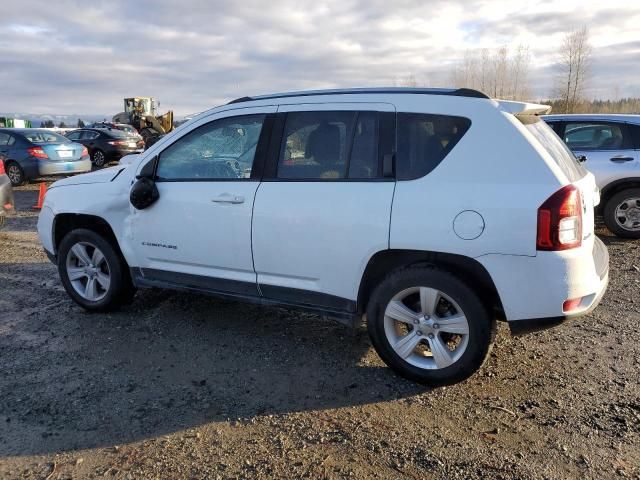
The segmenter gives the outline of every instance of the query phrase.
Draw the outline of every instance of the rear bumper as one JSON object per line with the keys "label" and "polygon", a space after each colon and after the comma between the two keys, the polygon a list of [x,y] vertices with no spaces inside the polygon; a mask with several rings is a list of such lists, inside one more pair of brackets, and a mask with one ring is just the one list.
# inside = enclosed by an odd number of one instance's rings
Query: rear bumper
{"label": "rear bumper", "polygon": [[542,318],[518,320],[509,322],[510,333],[515,336],[522,335],[555,327],[563,323],[568,320],[578,318],[587,314],[594,310],[599,304],[605,293],[608,285],[609,277],[608,272],[602,282],[602,286],[599,293],[595,296],[593,300],[585,310],[581,310],[579,313],[563,315],[564,316]]}
{"label": "rear bumper", "polygon": [[[536,257],[501,255],[487,255],[477,259],[487,269],[496,287],[511,329],[515,333],[523,333],[556,325],[564,320],[586,315],[598,305],[607,288],[609,276],[609,257],[607,249],[600,239],[594,237],[580,248],[558,252],[537,252]],[[563,305],[566,300],[581,299],[576,307],[565,313]]]}
{"label": "rear bumper", "polygon": [[39,162],[38,167],[40,175],[56,175],[80,173],[91,172],[91,161],[87,158],[86,160],[70,161],[43,161]]}

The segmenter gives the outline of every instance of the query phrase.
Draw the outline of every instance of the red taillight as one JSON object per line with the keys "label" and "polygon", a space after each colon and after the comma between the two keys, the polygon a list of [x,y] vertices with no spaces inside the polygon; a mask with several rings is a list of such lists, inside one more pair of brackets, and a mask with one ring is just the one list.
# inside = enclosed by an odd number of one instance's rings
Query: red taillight
{"label": "red taillight", "polygon": [[88,152],[87,148],[85,147],[83,147],[81,155],[81,157],[85,157],[89,155]]}
{"label": "red taillight", "polygon": [[48,159],[49,157],[41,147],[32,147],[27,149],[28,152],[31,156],[42,159]]}
{"label": "red taillight", "polygon": [[107,142],[111,145],[118,146],[127,146],[128,144],[128,142],[127,141],[117,140],[115,141],[111,141]]}
{"label": "red taillight", "polygon": [[4,164],[3,160],[0,160],[0,175],[4,175],[6,173],[5,170]]}
{"label": "red taillight", "polygon": [[572,185],[567,185],[552,195],[538,210],[537,240],[536,244],[537,250],[550,251],[564,250],[579,247],[582,241],[582,204],[579,189]]}

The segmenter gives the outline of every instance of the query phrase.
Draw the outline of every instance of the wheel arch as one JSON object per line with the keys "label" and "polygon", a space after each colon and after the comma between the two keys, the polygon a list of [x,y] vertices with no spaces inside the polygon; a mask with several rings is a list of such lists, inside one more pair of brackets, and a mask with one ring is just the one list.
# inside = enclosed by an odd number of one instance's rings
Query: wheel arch
{"label": "wheel arch", "polygon": [[53,240],[53,244],[56,255],[61,241],[70,231],[81,228],[91,230],[101,235],[111,243],[121,257],[124,258],[115,234],[109,223],[101,217],[87,214],[65,213],[61,213],[54,217],[52,230]]}
{"label": "wheel arch", "polygon": [[623,190],[630,188],[640,188],[640,176],[638,177],[629,177],[622,179],[617,180],[610,183],[601,189],[601,201],[598,207],[598,212],[603,212],[604,207],[611,197]]}
{"label": "wheel arch", "polygon": [[371,293],[375,287],[387,274],[396,269],[423,264],[438,267],[448,271],[473,288],[477,289],[481,299],[490,312],[494,312],[499,320],[505,319],[503,306],[497,289],[488,271],[475,259],[461,255],[441,252],[393,249],[378,252],[371,257],[364,271],[359,287],[357,303],[358,313],[365,313]]}

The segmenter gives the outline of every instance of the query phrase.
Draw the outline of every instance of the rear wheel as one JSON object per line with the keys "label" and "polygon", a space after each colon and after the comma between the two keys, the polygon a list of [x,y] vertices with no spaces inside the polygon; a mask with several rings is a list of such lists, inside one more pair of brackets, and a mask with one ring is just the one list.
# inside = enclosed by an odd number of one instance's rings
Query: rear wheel
{"label": "rear wheel", "polygon": [[100,150],[94,150],[91,156],[92,163],[93,163],[95,167],[100,168],[104,166],[106,162],[106,158],[104,153]]}
{"label": "rear wheel", "polygon": [[92,311],[106,311],[115,309],[131,300],[135,292],[126,264],[110,243],[100,235],[90,230],[84,229],[71,230],[61,241],[58,251],[58,269],[64,287],[73,300],[85,309]]}
{"label": "rear wheel", "polygon": [[6,173],[10,180],[12,186],[19,186],[23,184],[25,180],[24,172],[20,165],[13,161],[11,161],[6,163],[5,168]]}
{"label": "rear wheel", "polygon": [[380,283],[373,293],[367,310],[368,330],[374,347],[384,362],[402,376],[417,382],[430,385],[447,385],[466,379],[481,367],[490,349],[495,331],[495,323],[476,293],[452,274],[435,268],[425,267],[410,267],[392,273]]}
{"label": "rear wheel", "polygon": [[608,200],[605,206],[603,214],[605,224],[610,231],[619,237],[635,239],[640,239],[640,188],[630,188],[617,193]]}

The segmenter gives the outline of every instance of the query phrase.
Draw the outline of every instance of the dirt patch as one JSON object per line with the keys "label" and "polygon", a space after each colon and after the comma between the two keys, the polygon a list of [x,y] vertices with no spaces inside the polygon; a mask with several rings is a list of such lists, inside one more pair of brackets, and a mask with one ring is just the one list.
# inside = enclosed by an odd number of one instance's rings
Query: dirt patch
{"label": "dirt patch", "polygon": [[620,241],[601,228],[597,232],[609,246],[611,257],[611,282],[601,306],[590,316],[546,332],[513,339],[502,324],[488,364],[473,378],[456,386],[429,390],[397,377],[376,356],[363,329],[355,332],[316,316],[163,291],[140,291],[132,305],[115,314],[87,314],[69,300],[58,281],[56,268],[45,259],[35,233],[36,213],[29,211],[37,193],[32,187],[16,190],[17,210],[0,234],[0,478],[386,478],[593,478],[638,477],[640,461],[640,388],[637,381],[640,364],[640,242]]}

